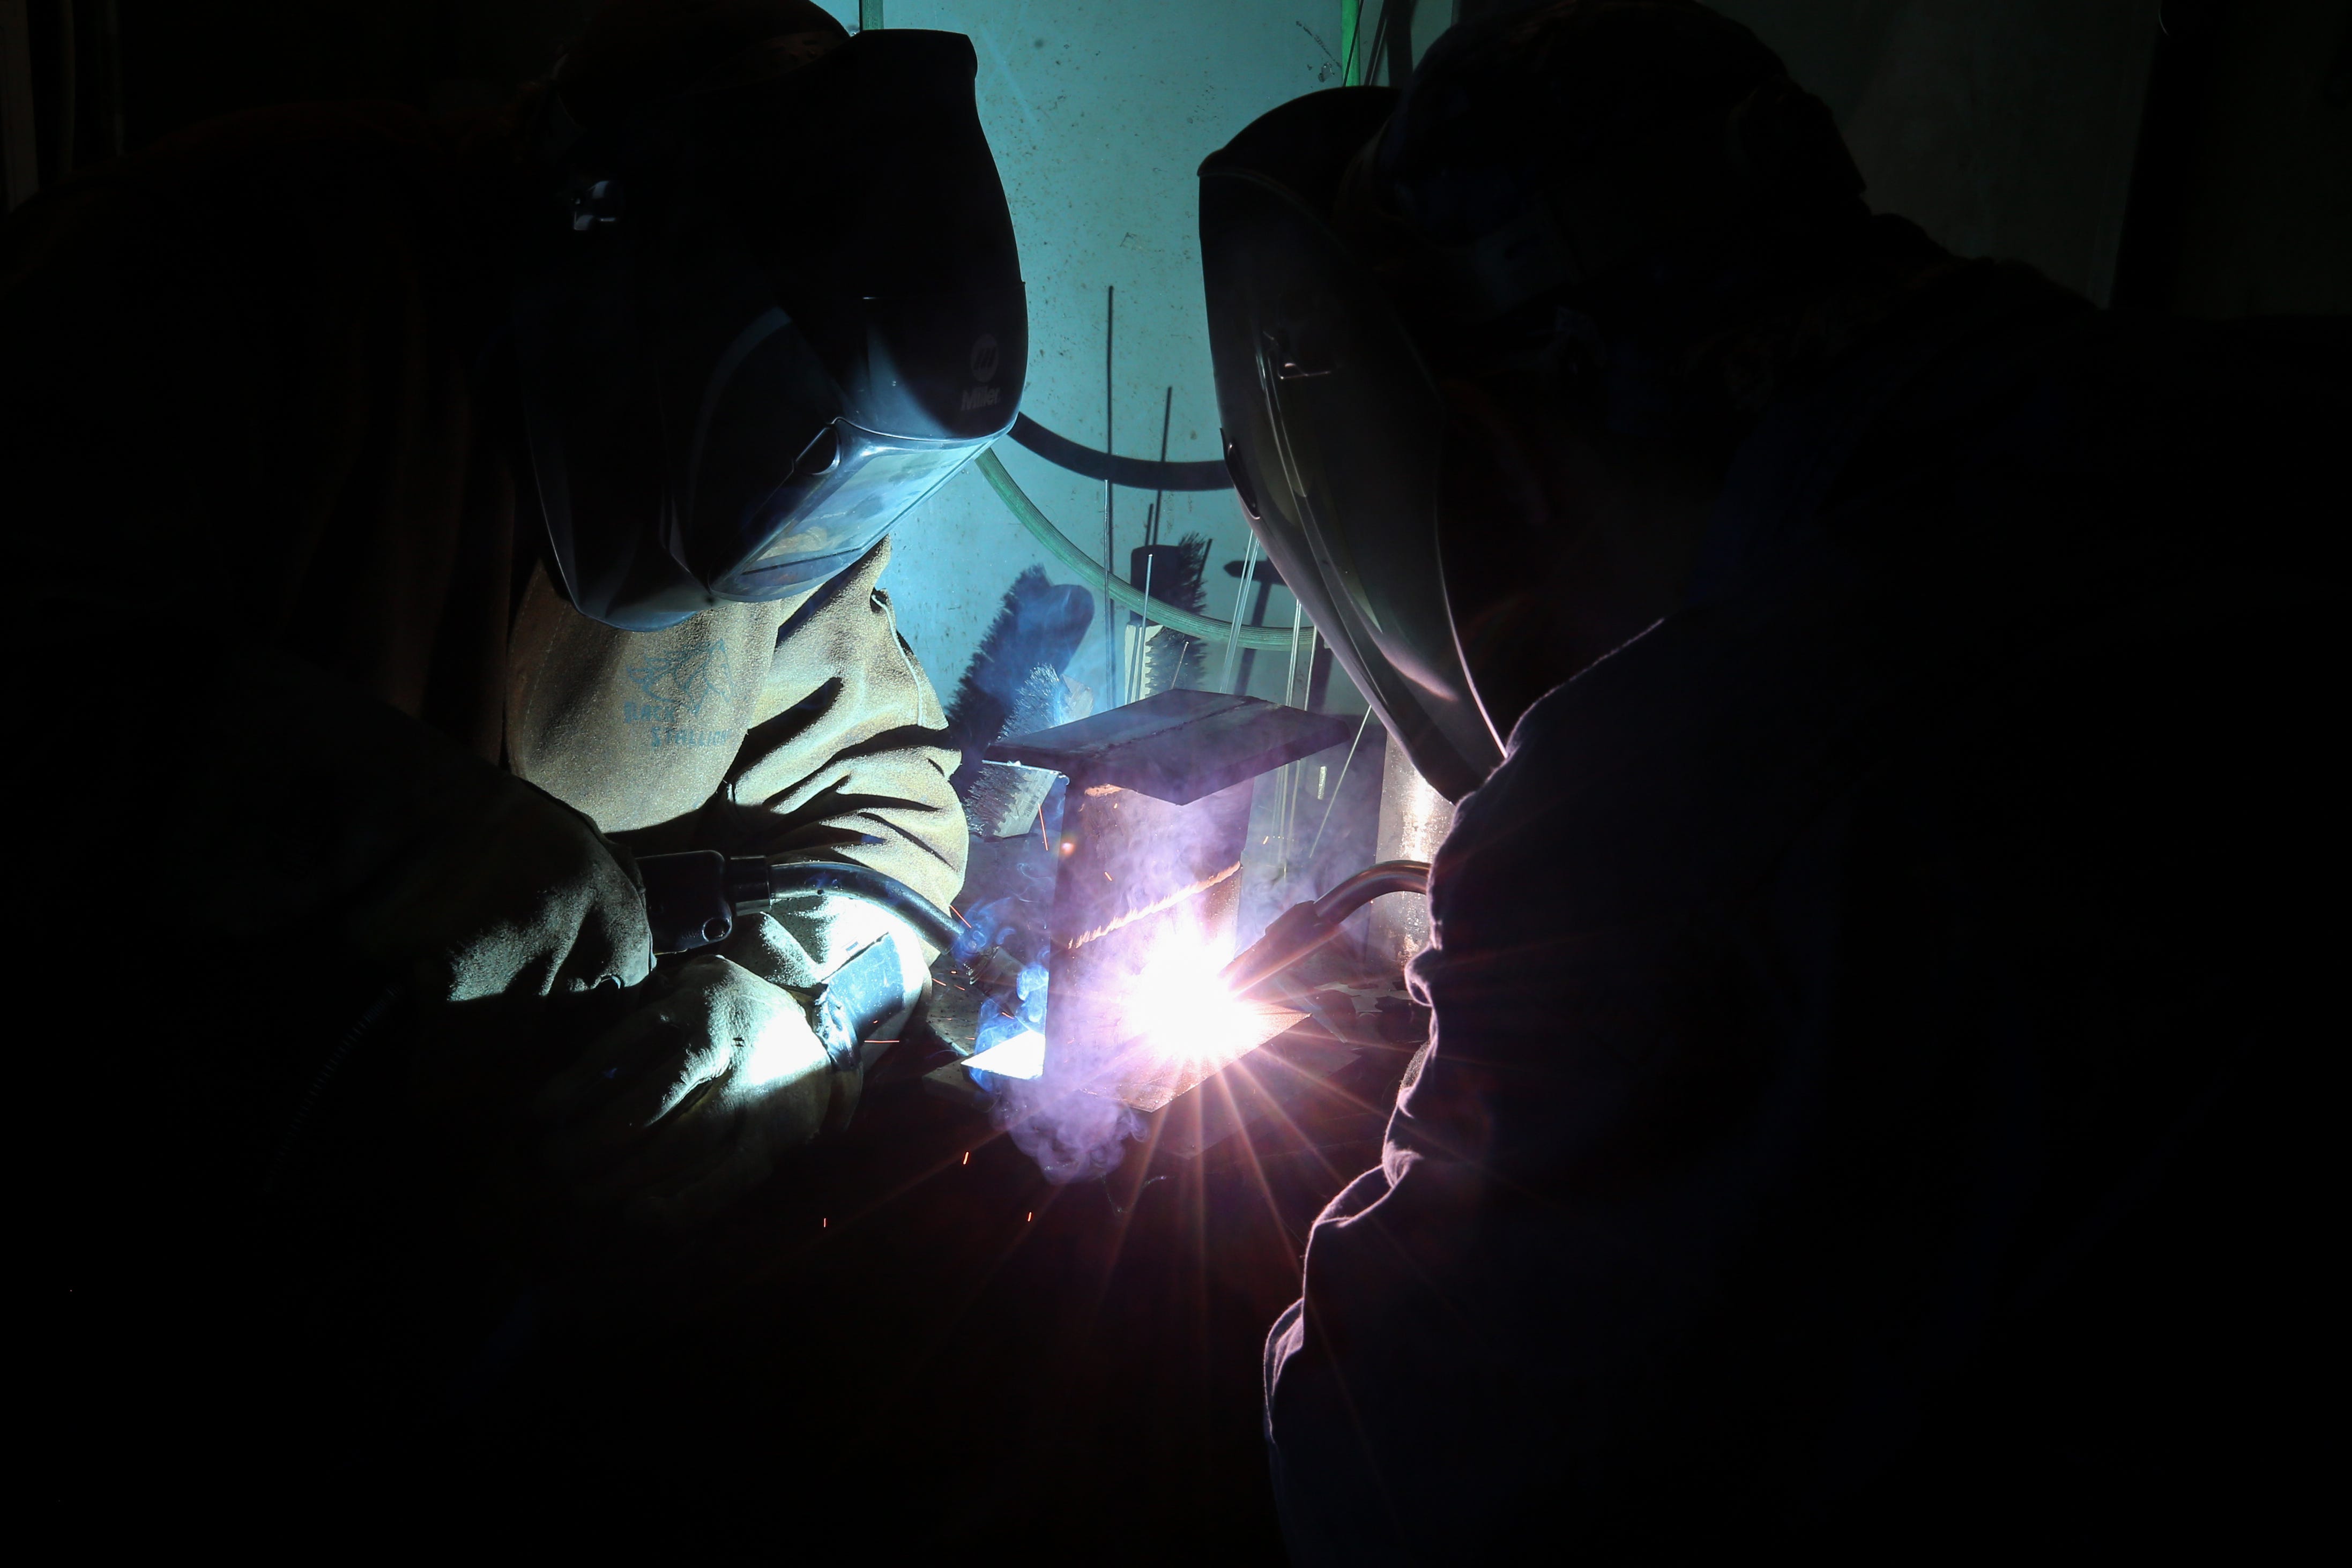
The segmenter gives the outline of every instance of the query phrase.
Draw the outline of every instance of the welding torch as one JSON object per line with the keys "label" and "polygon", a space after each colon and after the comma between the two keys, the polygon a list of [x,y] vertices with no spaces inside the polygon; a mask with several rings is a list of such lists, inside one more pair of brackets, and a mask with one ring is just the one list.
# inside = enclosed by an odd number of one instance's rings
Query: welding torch
{"label": "welding torch", "polygon": [[[694,952],[726,941],[732,935],[737,916],[793,893],[819,892],[865,902],[896,915],[937,948],[954,949],[971,936],[968,924],[897,879],[856,862],[731,857],[704,850],[638,857],[655,952],[665,956]],[[862,1045],[886,1019],[904,1014],[905,1003],[898,956],[890,941],[877,941],[836,968],[809,1000],[811,1024],[835,1068],[846,1070],[858,1064]]]}
{"label": "welding torch", "polygon": [[1350,876],[1318,899],[1297,904],[1279,915],[1255,944],[1234,957],[1220,973],[1220,979],[1233,996],[1242,998],[1337,936],[1347,917],[1372,899],[1395,892],[1426,894],[1430,873],[1428,862],[1402,860],[1380,862]]}
{"label": "welding torch", "polygon": [[855,862],[728,857],[713,850],[638,856],[655,953],[669,956],[723,943],[731,936],[737,915],[790,894],[817,891],[866,902],[898,915],[936,947],[952,948],[970,936],[968,925],[900,881]]}
{"label": "welding torch", "polygon": [[[655,950],[665,956],[696,951],[728,940],[738,915],[794,892],[821,892],[860,900],[897,915],[935,946],[950,951],[970,946],[973,932],[966,922],[896,879],[852,862],[771,861],[704,851],[639,857]],[[1423,862],[1391,860],[1353,873],[1320,897],[1294,906],[1276,918],[1257,941],[1231,960],[1219,974],[1230,995],[1245,997],[1337,936],[1347,918],[1372,899],[1392,893],[1426,894],[1430,867]],[[830,1054],[847,1055],[871,1026],[875,1003],[860,1005],[854,993],[871,988],[855,972],[864,967],[855,958],[821,992],[814,1010]]]}

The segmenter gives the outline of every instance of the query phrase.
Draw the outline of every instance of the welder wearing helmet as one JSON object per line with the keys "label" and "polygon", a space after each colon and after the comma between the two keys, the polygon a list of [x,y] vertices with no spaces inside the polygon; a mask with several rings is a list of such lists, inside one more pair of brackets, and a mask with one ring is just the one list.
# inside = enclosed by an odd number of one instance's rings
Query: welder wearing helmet
{"label": "welder wearing helmet", "polygon": [[2311,1466],[2298,1448],[2334,1286],[2320,1253],[2318,978],[2335,970],[2345,873],[2335,683],[2344,598],[2340,451],[2352,414],[2342,321],[2202,327],[2110,317],[2020,265],[1954,258],[1898,216],[1873,216],[1830,116],[1746,29],[1678,0],[1563,1],[1455,27],[1402,89],[1328,90],[1266,114],[1201,170],[1208,313],[1230,467],[1267,552],[1423,776],[1460,805],[1432,879],[1433,940],[1411,970],[1435,1021],[1399,1093],[1381,1161],[1333,1200],[1307,1243],[1302,1297],[1268,1339],[1266,1433],[1295,1563],[1693,1561],[1774,1542],[1897,1562],[2020,1539],[2127,1544],[2290,1529]]}
{"label": "welder wearing helmet", "polygon": [[[510,1113],[560,1190],[658,1225],[703,1218],[855,1103],[859,1063],[829,1061],[803,1011],[811,989],[848,957],[889,943],[909,1002],[929,958],[913,930],[868,906],[810,895],[740,924],[730,946],[657,978],[632,848],[858,860],[944,904],[961,884],[966,838],[937,699],[880,590],[894,522],[1012,422],[1025,365],[1024,303],[1005,200],[972,105],[973,53],[961,35],[845,32],[809,0],[616,0],[590,23],[551,83],[500,114],[443,123],[382,103],[264,110],[192,130],[42,194],[8,218],[0,295],[6,535],[17,558],[19,667],[40,694],[18,795],[20,954],[77,950],[106,969],[63,1013],[88,1103],[104,1107],[103,1156],[73,1151],[89,1130],[63,1118],[58,1265],[76,1330],[121,1347],[160,1281],[204,1301],[254,1198],[317,1189],[341,1102],[422,1103],[470,1131]],[[417,1052],[381,1058],[383,998],[407,1018]]]}

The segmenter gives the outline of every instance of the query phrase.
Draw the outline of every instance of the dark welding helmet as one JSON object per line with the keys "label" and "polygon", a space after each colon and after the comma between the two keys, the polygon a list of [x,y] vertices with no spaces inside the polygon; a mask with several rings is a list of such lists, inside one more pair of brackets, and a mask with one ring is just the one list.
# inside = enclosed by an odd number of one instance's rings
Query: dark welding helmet
{"label": "dark welding helmet", "polygon": [[1391,89],[1357,88],[1315,93],[1265,115],[1201,167],[1201,226],[1210,341],[1229,470],[1257,538],[1344,667],[1423,777],[1450,800],[1469,792],[1501,761],[1502,748],[1476,700],[1453,631],[1439,550],[1438,508],[1445,413],[1435,382],[1378,280],[1328,221],[1342,175],[1390,116],[1399,96]]}
{"label": "dark welding helmet", "polygon": [[630,631],[666,627],[720,601],[766,601],[804,592],[855,563],[907,511],[1011,426],[1021,397],[1026,357],[1026,307],[1009,211],[974,106],[975,56],[963,35],[895,30],[865,32],[786,75],[656,100],[598,130],[581,131],[550,93],[540,139],[549,177],[520,237],[512,319],[525,431],[558,579],[576,609]]}

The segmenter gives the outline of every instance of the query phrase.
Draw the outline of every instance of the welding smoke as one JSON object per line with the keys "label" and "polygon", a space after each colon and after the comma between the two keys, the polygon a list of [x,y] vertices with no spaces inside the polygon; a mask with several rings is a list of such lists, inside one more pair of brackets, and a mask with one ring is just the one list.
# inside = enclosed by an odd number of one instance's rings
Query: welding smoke
{"label": "welding smoke", "polygon": [[992,1108],[992,1118],[1035,1163],[1048,1181],[1059,1185],[1101,1177],[1116,1168],[1123,1158],[1125,1143],[1142,1136],[1146,1124],[1139,1113],[1116,1100],[1072,1089],[1049,1078],[1034,1081],[1004,1080]]}
{"label": "welding smoke", "polygon": [[[1062,1073],[1049,1079],[1025,1080],[974,1072],[995,1095],[992,1117],[1036,1164],[1051,1183],[1061,1184],[1099,1177],[1119,1165],[1125,1142],[1143,1133],[1142,1118],[1118,1102],[1075,1090]],[[992,1002],[984,1007],[975,1048],[982,1051],[1024,1032],[1043,1032],[1050,988],[1048,969],[1042,963],[1024,966],[1018,979],[1016,1010],[1007,1013]]]}

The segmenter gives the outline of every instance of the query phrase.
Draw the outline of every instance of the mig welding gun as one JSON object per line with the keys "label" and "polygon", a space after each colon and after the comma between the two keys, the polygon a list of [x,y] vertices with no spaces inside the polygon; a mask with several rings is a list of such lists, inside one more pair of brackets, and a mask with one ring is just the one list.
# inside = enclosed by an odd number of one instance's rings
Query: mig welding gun
{"label": "mig welding gun", "polygon": [[[951,950],[970,936],[967,924],[904,883],[868,867],[846,862],[771,861],[763,857],[728,857],[717,852],[686,852],[638,857],[655,952],[662,956],[690,953],[723,943],[732,935],[737,916],[793,893],[814,892],[851,898],[882,908],[912,926],[928,943]],[[906,1010],[901,966],[892,943],[877,941],[836,968],[810,1002],[812,1024],[835,1068],[855,1066],[863,1042],[883,1023]]]}
{"label": "mig welding gun", "polygon": [[[725,942],[733,932],[736,917],[793,893],[816,892],[861,900],[898,915],[934,946],[950,952],[969,951],[974,932],[963,920],[893,878],[856,863],[724,856],[717,852],[690,852],[639,857],[655,951],[665,956],[689,953]],[[1287,909],[1255,944],[1227,963],[1220,977],[1233,996],[1246,998],[1338,936],[1348,916],[1376,897],[1394,892],[1426,893],[1430,868],[1424,862],[1383,862],[1347,878],[1324,895]],[[877,942],[836,969],[811,1004],[816,1032],[835,1066],[848,1066],[875,1028],[904,1009],[898,960],[887,942]],[[1019,964],[996,965],[1010,975]]]}

